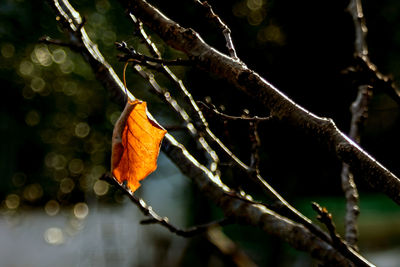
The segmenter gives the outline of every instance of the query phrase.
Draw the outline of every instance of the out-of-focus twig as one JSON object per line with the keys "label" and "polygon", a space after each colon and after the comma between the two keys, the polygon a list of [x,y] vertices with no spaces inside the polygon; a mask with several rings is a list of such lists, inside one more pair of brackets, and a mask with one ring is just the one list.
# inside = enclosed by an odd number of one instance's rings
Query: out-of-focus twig
{"label": "out-of-focus twig", "polygon": [[[358,193],[353,174],[350,170],[348,164],[343,163],[341,174],[342,188],[345,194],[346,202],[345,231],[345,237],[347,242],[357,250],[358,231],[357,222],[357,218],[360,212],[358,203],[359,199]],[[359,143],[360,141],[360,128],[362,125],[368,114],[368,104],[372,92],[370,86],[365,85],[360,87],[359,85],[357,97],[351,106],[351,114],[352,114],[349,137]]]}
{"label": "out-of-focus twig", "polygon": [[[355,183],[354,176],[346,162],[342,164],[341,178],[342,188],[345,195],[346,203],[345,230],[345,239],[354,249],[358,250],[357,244],[358,236],[358,232],[357,219],[360,211],[359,208],[359,197],[357,187]],[[371,87],[365,84],[358,85],[358,91],[357,96],[350,109],[352,115],[350,129],[348,136],[356,142],[360,143],[360,128],[368,114],[368,106],[371,93],[372,95]],[[366,63],[370,62],[368,56],[368,49],[366,39],[367,29],[362,9],[361,0],[350,0],[348,9],[353,18],[355,33],[355,56]],[[377,72],[375,76],[379,76]],[[366,64],[370,67],[372,65]],[[377,71],[375,67],[373,68]]]}
{"label": "out-of-focus twig", "polygon": [[227,261],[228,266],[245,267],[255,267],[257,266],[239,246],[228,237],[221,231],[220,227],[212,227],[207,230],[206,235],[207,239],[220,253]]}
{"label": "out-of-focus twig", "polygon": [[253,121],[249,122],[249,134],[251,145],[250,167],[256,170],[257,173],[259,173],[259,167],[260,161],[259,150],[261,146],[261,141],[258,132],[258,126],[260,122],[260,121],[256,120],[258,121]]}

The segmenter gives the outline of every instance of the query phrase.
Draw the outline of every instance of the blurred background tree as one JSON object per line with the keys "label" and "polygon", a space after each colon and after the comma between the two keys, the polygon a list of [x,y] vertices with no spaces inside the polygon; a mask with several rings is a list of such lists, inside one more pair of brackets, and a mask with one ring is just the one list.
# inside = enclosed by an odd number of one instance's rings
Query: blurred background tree
{"label": "blurred background tree", "polygon": [[[126,205],[121,193],[98,178],[109,169],[112,128],[121,111],[97,81],[90,68],[78,54],[64,47],[48,46],[37,42],[44,34],[60,39],[64,37],[50,8],[43,1],[6,0],[0,3],[0,79],[4,95],[0,113],[1,165],[0,195],[3,219],[19,225],[13,218],[23,218],[24,214],[40,210],[46,216],[65,216],[71,212],[79,220],[85,220],[91,207],[97,205],[115,208]],[[353,64],[354,28],[350,15],[345,11],[349,1],[312,1],[238,0],[229,3],[210,1],[214,9],[230,27],[238,55],[251,68],[258,72],[299,104],[319,115],[333,118],[340,129],[347,132],[350,121],[349,107],[358,90],[342,71]],[[313,217],[309,204],[309,200],[317,200],[333,212],[340,232],[343,228],[344,204],[340,183],[340,163],[301,133],[269,124],[261,124],[259,132],[262,141],[261,170],[268,177],[268,181],[305,214]],[[183,179],[166,158],[162,157],[159,163],[160,169],[148,179],[138,192],[165,215],[185,225],[204,222],[221,214],[191,184]],[[114,42],[124,40],[140,52],[146,53],[146,49],[133,34],[134,29],[118,2],[105,0],[91,1],[70,1],[86,19],[86,31],[119,75],[124,65],[118,61]],[[400,34],[400,2],[392,0],[363,2],[369,31],[368,38],[370,56],[383,73],[390,73],[398,83],[400,76]],[[399,137],[399,107],[385,93],[375,92],[369,110],[369,117],[361,134],[362,146],[394,173],[400,173],[397,154],[400,147]],[[399,224],[399,208],[385,197],[372,192],[360,178],[357,182],[361,193],[360,242],[361,251],[383,251],[399,247],[400,230],[394,226]],[[230,85],[192,68],[174,67],[175,73],[186,82],[196,100],[209,99],[228,114],[241,114],[245,108],[253,115],[261,115],[264,109],[247,96],[233,89]],[[258,230],[229,226],[223,230],[244,249],[258,265],[291,265],[295,262],[309,263],[306,255],[299,254],[274,238],[266,236],[260,241]],[[208,24],[191,1],[151,1],[169,16],[186,26],[195,28],[208,43],[223,51],[225,43],[222,35]],[[250,158],[248,132],[241,121],[225,123],[210,117],[211,128],[242,158]],[[128,72],[128,85],[138,98],[148,101],[150,110],[163,125],[170,126],[176,125],[177,121],[160,100],[150,94],[146,82],[138,76]],[[199,238],[185,242],[181,265],[187,265],[197,259],[199,266],[221,264],[225,263],[220,256]],[[155,251],[153,255],[166,255],[173,250],[171,237],[158,238],[155,233],[147,244]],[[151,39],[157,43],[164,57],[173,59],[184,55],[163,44],[155,34]],[[177,131],[174,136],[194,149],[183,133]],[[50,244],[57,244],[46,230],[44,238]],[[159,189],[166,184],[172,189],[166,193]],[[256,188],[249,188],[261,199],[261,195]],[[165,199],[156,198],[155,192],[160,192]],[[171,87],[165,79],[161,85]],[[150,264],[144,260],[136,266]],[[199,251],[208,255],[202,258]]]}

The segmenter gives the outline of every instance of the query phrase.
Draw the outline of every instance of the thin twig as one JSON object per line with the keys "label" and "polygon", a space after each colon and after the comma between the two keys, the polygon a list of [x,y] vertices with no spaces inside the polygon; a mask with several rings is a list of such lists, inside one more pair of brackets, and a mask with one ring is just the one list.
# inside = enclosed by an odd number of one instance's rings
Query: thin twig
{"label": "thin twig", "polygon": [[119,183],[113,176],[106,172],[100,179],[105,181],[120,188],[139,209],[143,214],[149,218],[141,221],[140,223],[144,225],[149,224],[158,224],[166,228],[171,232],[177,235],[184,237],[192,237],[199,234],[206,232],[210,228],[217,226],[224,226],[233,223],[233,219],[226,218],[208,223],[194,226],[184,230],[177,227],[170,223],[168,217],[163,217],[159,215],[154,211],[152,207],[148,205],[143,199],[136,197],[128,187],[123,184]]}
{"label": "thin twig", "polygon": [[226,266],[245,267],[255,267],[257,266],[240,247],[227,236],[223,232],[219,227],[214,227],[208,229],[206,233],[207,240],[216,248],[227,261]]}
{"label": "thin twig", "polygon": [[381,90],[388,94],[390,97],[400,105],[400,93],[393,80],[393,79],[388,76],[383,75],[378,69],[376,65],[370,60],[368,47],[366,39],[368,30],[363,12],[361,0],[350,0],[348,10],[353,19],[355,31],[355,45],[356,69],[350,69],[350,72],[356,72],[360,75],[357,76],[357,81],[360,86],[366,85],[370,85],[376,90]]}
{"label": "thin twig", "polygon": [[211,228],[217,227],[220,226],[225,226],[232,223],[232,220],[227,218],[222,219],[204,224],[193,226],[187,229],[181,229],[174,226],[169,223],[167,217],[163,217],[162,219],[158,218],[151,218],[146,220],[142,220],[140,223],[144,225],[151,224],[159,224],[165,227],[171,232],[183,237],[192,237],[206,232]]}
{"label": "thin twig", "polygon": [[400,93],[392,77],[385,75],[380,72],[375,64],[373,64],[368,56],[360,56],[360,54],[355,53],[354,65],[350,67],[343,71],[343,73],[349,75],[349,77],[353,79],[353,82],[357,85],[363,85],[367,84],[372,86],[375,91],[380,91],[388,95],[392,99],[400,106]]}
{"label": "thin twig", "polygon": [[[357,242],[358,240],[358,231],[357,220],[360,212],[359,205],[359,196],[353,173],[352,173],[348,164],[343,162],[341,174],[341,178],[342,188],[345,195],[346,203],[345,230],[345,240],[356,250],[358,250]],[[368,49],[366,41],[367,30],[361,4],[361,0],[350,0],[348,9],[352,15],[355,29],[355,53],[357,57],[363,59],[363,63],[369,61],[368,56]],[[370,91],[369,86],[359,84],[357,97],[351,106],[351,112],[352,116],[349,134],[348,136],[356,142],[360,143],[359,129],[367,115]]]}
{"label": "thin twig", "polygon": [[321,207],[318,203],[314,202],[312,202],[312,207],[318,214],[317,219],[326,226],[329,232],[333,242],[339,245],[344,243],[340,236],[336,231],[336,227],[333,221],[331,212],[329,213],[326,207]]}
{"label": "thin twig", "polygon": [[228,49],[230,55],[233,59],[238,60],[238,57],[235,49],[233,43],[231,36],[231,31],[228,26],[224,23],[218,15],[216,15],[212,8],[210,4],[206,1],[203,2],[199,0],[195,0],[195,3],[199,4],[199,5],[203,10],[205,13],[206,18],[207,18],[221,30],[223,34],[226,41],[226,46]]}
{"label": "thin twig", "polygon": [[262,117],[256,116],[250,117],[246,115],[238,116],[234,116],[223,113],[219,111],[216,107],[212,105],[211,107],[205,103],[201,101],[196,101],[197,104],[200,104],[200,108],[201,110],[205,109],[212,112],[217,115],[223,119],[230,120],[234,120],[253,121],[266,121],[271,120],[272,117],[270,116],[266,117]]}
{"label": "thin twig", "polygon": [[118,55],[119,60],[123,62],[130,61],[130,60],[140,64],[152,62],[150,63],[154,63],[173,66],[179,65],[183,65],[187,66],[192,64],[191,60],[186,60],[178,58],[174,60],[167,60],[159,58],[150,57],[139,53],[134,49],[132,47],[128,47],[128,45],[124,41],[120,43],[115,41],[115,45],[118,50],[124,53],[125,54],[122,54]]}

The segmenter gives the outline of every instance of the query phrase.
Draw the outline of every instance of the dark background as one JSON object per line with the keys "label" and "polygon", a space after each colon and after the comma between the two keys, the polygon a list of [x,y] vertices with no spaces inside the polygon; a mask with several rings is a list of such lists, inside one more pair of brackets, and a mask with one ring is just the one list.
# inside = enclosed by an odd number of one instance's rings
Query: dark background
{"label": "dark background", "polygon": [[[109,169],[110,142],[113,125],[120,112],[119,106],[110,101],[107,93],[96,80],[90,69],[80,56],[65,48],[38,44],[37,40],[44,35],[65,40],[49,7],[42,1],[5,0],[0,5],[0,80],[2,85],[0,137],[2,141],[0,159],[0,199],[5,210],[42,208],[51,199],[66,207],[91,199],[116,206],[121,193],[98,182],[98,178]],[[343,71],[354,63],[354,29],[352,17],[345,11],[349,1],[261,1],[248,1],[210,1],[215,11],[229,25],[238,56],[251,68],[259,73],[297,103],[319,116],[332,118],[341,130],[348,132],[350,120],[349,108],[356,95],[357,89],[351,77],[344,75]],[[316,199],[332,210],[341,233],[344,205],[340,182],[341,163],[309,137],[279,122],[261,123],[259,131],[262,145],[261,160],[261,172],[269,182],[298,208],[314,218],[308,202]],[[400,80],[400,2],[393,0],[381,1],[364,1],[363,6],[369,31],[367,40],[371,59],[384,74],[390,74],[396,82]],[[117,61],[113,42],[123,40],[145,54],[144,46],[132,35],[133,27],[116,1],[86,1],[70,1],[87,20],[86,30],[119,75],[124,65]],[[369,117],[361,133],[361,146],[395,174],[399,175],[399,106],[376,87],[369,109]],[[224,109],[227,114],[239,115],[247,108],[251,115],[268,116],[268,110],[230,85],[194,68],[175,67],[176,74],[183,79],[197,101],[210,97],[213,104]],[[368,238],[370,229],[363,224],[373,218],[383,224],[398,213],[398,208],[384,196],[371,190],[364,180],[356,177],[361,197],[361,212],[365,211],[360,220],[362,248],[379,250],[398,244],[390,242],[400,233],[387,230]],[[194,28],[211,45],[226,53],[225,42],[221,33],[201,17],[193,1],[150,1],[182,26]],[[226,232],[243,246],[261,265],[281,259],[294,253],[283,244],[276,247],[277,240],[266,237],[267,241],[257,240],[259,231],[232,226],[226,228]],[[250,156],[247,124],[243,122],[230,122],[226,124],[214,117],[209,117],[211,129],[248,164]],[[148,90],[148,85],[132,72],[128,72],[128,86],[136,96],[149,102],[149,110],[166,126],[176,125],[179,121]],[[186,195],[188,224],[205,221],[220,214],[193,188],[188,187]],[[173,59],[185,55],[166,46],[157,36],[152,35],[166,58]],[[195,239],[184,263],[192,260],[202,242]],[[173,134],[196,153],[193,145],[181,131]],[[232,170],[222,168],[224,181],[234,184]],[[257,199],[264,199],[258,189],[249,183],[246,187]],[[176,94],[175,90],[161,77],[161,84]],[[18,207],[6,205],[18,196]],[[106,193],[94,190],[96,183],[98,189],[107,188]],[[275,252],[260,254],[260,250],[271,251]]]}

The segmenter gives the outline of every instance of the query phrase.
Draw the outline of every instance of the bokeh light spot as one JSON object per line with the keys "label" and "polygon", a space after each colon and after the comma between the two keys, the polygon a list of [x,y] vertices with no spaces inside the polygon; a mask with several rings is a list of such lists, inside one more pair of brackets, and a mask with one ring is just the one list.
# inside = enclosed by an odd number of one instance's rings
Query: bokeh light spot
{"label": "bokeh light spot", "polygon": [[69,59],[67,58],[63,63],[58,66],[60,66],[60,70],[65,74],[69,74],[70,73],[74,70],[75,66],[73,62]]}
{"label": "bokeh light spot", "polygon": [[63,86],[63,90],[64,94],[68,96],[72,96],[76,94],[78,89],[76,83],[71,81],[67,81],[69,82],[65,82]]}
{"label": "bokeh light spot", "polygon": [[75,185],[74,181],[70,178],[65,178],[61,180],[60,185],[60,191],[65,194],[67,194],[71,192],[74,189]]}
{"label": "bokeh light spot", "polygon": [[26,99],[32,99],[35,95],[35,94],[30,87],[26,86],[22,89],[22,96]]}
{"label": "bokeh light spot", "polygon": [[107,12],[110,8],[110,4],[109,1],[105,0],[100,0],[102,1],[97,1],[96,4],[96,8],[99,13],[103,14]]}
{"label": "bokeh light spot", "polygon": [[263,4],[263,0],[247,0],[247,6],[250,10],[255,11],[261,8]]}
{"label": "bokeh light spot", "polygon": [[55,200],[51,200],[47,202],[44,208],[46,213],[50,216],[54,216],[57,215],[60,209],[60,207],[59,203]]}
{"label": "bokeh light spot", "polygon": [[285,40],[285,37],[280,28],[281,27],[279,27],[275,25],[267,25],[269,26],[263,28],[260,30],[259,31],[257,35],[257,38],[260,43],[273,42],[281,45],[284,44]]}
{"label": "bokeh light spot", "polygon": [[89,134],[90,130],[90,128],[88,124],[84,122],[81,122],[77,124],[75,128],[75,135],[80,138],[84,138],[85,137]]}
{"label": "bokeh light spot", "polygon": [[57,170],[60,170],[65,168],[67,163],[67,162],[66,158],[62,155],[56,155],[53,159],[52,163],[52,167]]}
{"label": "bokeh light spot", "polygon": [[25,121],[27,125],[32,126],[36,126],[40,121],[40,117],[39,113],[35,110],[30,110],[25,117]]}
{"label": "bokeh light spot", "polygon": [[100,196],[104,196],[108,192],[109,186],[107,182],[101,180],[97,180],[99,181],[96,181],[93,187],[93,189],[96,195]]}
{"label": "bokeh light spot", "polygon": [[18,208],[18,207],[20,203],[20,197],[18,195],[14,194],[9,194],[6,198],[5,203],[8,209],[14,209]]}
{"label": "bokeh light spot", "polygon": [[232,9],[232,13],[233,11],[234,16],[239,17],[246,17],[249,12],[249,10],[245,2],[239,2],[235,4],[234,5]]}
{"label": "bokeh light spot", "polygon": [[250,25],[256,26],[260,24],[264,20],[264,16],[263,16],[262,12],[258,11],[252,11],[247,18]]}
{"label": "bokeh light spot", "polygon": [[112,125],[116,125],[115,124],[120,116],[121,114],[121,112],[120,111],[116,111],[114,112],[110,115],[109,119]]}
{"label": "bokeh light spot", "polygon": [[51,55],[46,45],[37,45],[34,50],[34,54],[40,65],[47,67],[51,65],[53,61],[52,60]]}
{"label": "bokeh light spot", "polygon": [[45,82],[42,78],[38,77],[34,77],[31,81],[31,87],[34,92],[42,92],[44,88],[46,83]]}
{"label": "bokeh light spot", "polygon": [[63,144],[63,145],[67,144],[70,140],[70,138],[71,136],[69,131],[65,129],[58,131],[57,134],[57,141],[59,144]]}
{"label": "bokeh light spot", "polygon": [[84,202],[80,203],[77,203],[74,207],[73,212],[76,218],[82,220],[86,218],[89,212],[89,208],[86,203],[82,203]]}
{"label": "bokeh light spot", "polygon": [[68,167],[71,173],[75,174],[79,174],[83,171],[84,167],[84,165],[81,159],[75,158],[76,159],[72,159],[69,164]]}
{"label": "bokeh light spot", "polygon": [[95,27],[99,27],[103,26],[104,23],[105,25],[106,20],[105,16],[99,13],[95,12],[90,15],[90,19],[89,20],[91,24],[97,26]]}
{"label": "bokeh light spot", "polygon": [[26,175],[23,173],[15,173],[12,178],[12,182],[16,187],[20,187],[24,185],[26,181]]}
{"label": "bokeh light spot", "polygon": [[97,177],[95,178],[97,179],[104,174],[106,170],[104,166],[100,165],[97,165],[92,168],[91,173],[93,177]]}
{"label": "bokeh light spot", "polygon": [[23,192],[23,195],[25,199],[32,202],[42,197],[43,195],[43,190],[41,185],[39,184],[32,184],[27,186],[26,186]]}
{"label": "bokeh light spot", "polygon": [[68,177],[68,171],[66,169],[63,169],[59,170],[55,170],[53,173],[53,179],[56,181],[61,181],[63,179]]}
{"label": "bokeh light spot", "polygon": [[59,49],[54,50],[52,54],[52,58],[55,63],[60,64],[64,63],[66,59],[66,53],[63,49],[59,48]]}
{"label": "bokeh light spot", "polygon": [[47,229],[44,234],[44,238],[46,242],[52,245],[59,245],[63,243],[64,241],[64,235],[61,229],[56,227],[52,227]]}
{"label": "bokeh light spot", "polygon": [[45,160],[45,164],[48,168],[52,168],[53,166],[53,161],[56,156],[56,153],[52,152],[50,152],[46,154],[45,158],[44,162]]}
{"label": "bokeh light spot", "polygon": [[68,122],[68,118],[67,114],[63,113],[56,113],[53,118],[53,125],[58,128],[61,128],[65,126]]}
{"label": "bokeh light spot", "polygon": [[6,43],[2,45],[1,49],[1,53],[4,58],[9,58],[13,57],[15,52],[15,48],[13,44],[9,43]]}
{"label": "bokeh light spot", "polygon": [[27,76],[31,75],[32,74],[34,70],[34,66],[32,62],[25,60],[24,60],[20,63],[19,68],[19,70],[22,75]]}

